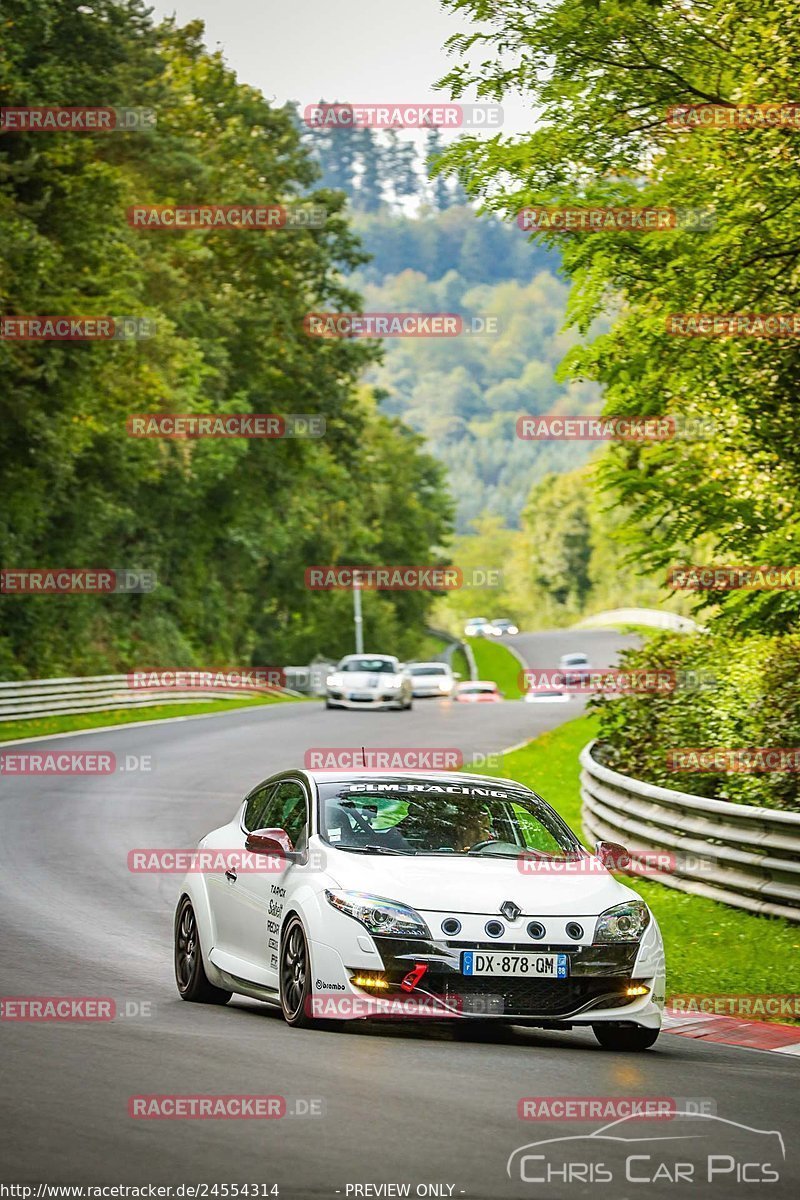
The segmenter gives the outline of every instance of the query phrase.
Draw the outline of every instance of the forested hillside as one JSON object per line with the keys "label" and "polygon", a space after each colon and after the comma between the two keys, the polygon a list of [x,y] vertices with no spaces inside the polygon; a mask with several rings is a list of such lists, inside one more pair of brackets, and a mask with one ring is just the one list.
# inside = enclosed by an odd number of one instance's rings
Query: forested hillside
{"label": "forested hillside", "polygon": [[[0,677],[97,672],[140,664],[284,663],[351,649],[351,598],[348,593],[311,593],[304,587],[304,567],[317,562],[434,562],[448,536],[451,512],[439,467],[409,428],[380,413],[360,379],[377,351],[363,342],[309,338],[302,319],[311,309],[357,309],[360,299],[345,280],[363,260],[338,194],[326,189],[299,135],[293,110],[273,107],[203,47],[203,25],[155,27],[140,0],[97,0],[81,9],[63,0],[6,0],[4,11],[0,104],[143,106],[156,111],[156,126],[143,132],[5,131],[0,139],[0,236],[4,252],[0,296],[2,314],[133,315],[153,320],[155,335],[139,341],[61,342],[0,340],[0,560],[4,567],[141,567],[157,573],[157,589],[141,596],[0,596]],[[129,227],[125,211],[131,203],[288,203],[309,196],[328,213],[321,230],[147,232]],[[326,437],[315,440],[134,440],[126,435],[126,417],[141,412],[320,413],[327,421]],[[429,596],[399,592],[376,595],[364,612],[368,639],[410,653]],[[397,507],[393,479],[403,480],[404,504]]]}

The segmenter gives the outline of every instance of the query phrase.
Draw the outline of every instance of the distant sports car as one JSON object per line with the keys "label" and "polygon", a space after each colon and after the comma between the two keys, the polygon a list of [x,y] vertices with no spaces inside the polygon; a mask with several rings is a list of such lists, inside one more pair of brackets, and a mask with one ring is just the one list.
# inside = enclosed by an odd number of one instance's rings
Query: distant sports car
{"label": "distant sports car", "polygon": [[199,845],[207,866],[184,877],[176,913],[174,961],[178,991],[183,999],[224,1005],[234,992],[279,1006],[290,1025],[309,1026],[318,1022],[322,998],[343,1017],[373,1015],[364,1006],[383,998],[416,999],[434,1014],[455,1020],[501,1020],[546,1027],[591,1026],[603,1048],[643,1051],[658,1037],[665,996],[664,956],[660,931],[646,903],[607,870],[622,847],[600,842],[591,855],[549,804],[518,782],[456,772],[399,774],[289,770],[262,782],[239,804],[229,823],[208,834]]}
{"label": "distant sports car", "polygon": [[453,695],[453,699],[460,702],[475,703],[497,702],[503,699],[496,683],[492,681],[479,681],[466,681],[457,685]]}
{"label": "distant sports car", "polygon": [[412,680],[413,697],[450,696],[455,686],[455,678],[451,669],[447,663],[433,661],[410,663],[407,668]]}
{"label": "distant sports car", "polygon": [[326,708],[364,708],[368,707],[410,709],[413,702],[412,681],[407,669],[402,668],[397,658],[385,655],[361,655],[355,654],[344,657],[326,681]]}

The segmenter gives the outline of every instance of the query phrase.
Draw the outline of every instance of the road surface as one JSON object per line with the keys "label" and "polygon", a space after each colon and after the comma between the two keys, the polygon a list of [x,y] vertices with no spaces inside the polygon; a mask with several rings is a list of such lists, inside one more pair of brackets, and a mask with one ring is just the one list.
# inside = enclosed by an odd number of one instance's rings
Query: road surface
{"label": "road surface", "polygon": [[[507,704],[477,708],[419,700],[410,714],[326,712],[320,704],[287,705],[59,739],[37,745],[112,750],[118,757],[150,755],[152,768],[99,777],[0,779],[3,995],[106,995],[131,1014],[106,1024],[0,1023],[4,1065],[1,1182],[76,1184],[277,1184],[284,1198],[436,1194],[476,1198],[589,1196],[735,1196],[797,1194],[796,1059],[665,1035],[646,1055],[617,1055],[601,1051],[590,1033],[511,1029],[470,1041],[444,1027],[344,1024],[336,1032],[291,1030],[271,1008],[241,998],[220,1009],[180,1002],[172,978],[171,944],[176,878],[129,875],[125,858],[132,847],[193,845],[204,832],[227,819],[241,797],[257,780],[300,761],[313,746],[447,746],[485,755],[521,741],[580,712],[582,700],[560,705]],[[636,1145],[635,1179],[661,1177],[647,1184],[624,1178],[629,1145],[617,1141],[580,1147],[585,1169],[546,1186],[506,1175],[508,1155],[527,1142],[591,1133],[603,1122],[535,1123],[518,1119],[518,1102],[523,1096],[632,1096],[704,1099],[725,1120],[784,1134],[787,1158],[776,1184],[734,1183],[740,1165],[719,1157],[720,1183],[705,1184],[707,1154],[726,1155],[733,1141],[751,1163],[775,1156],[775,1139],[706,1120],[690,1141],[659,1143],[673,1122],[637,1122],[624,1136],[652,1139]],[[273,1120],[135,1121],[126,1115],[129,1095],[164,1094],[276,1094],[323,1109],[322,1114]],[[553,667],[567,650],[586,650],[595,665],[609,665],[626,638],[606,631],[518,636],[514,644],[532,665]],[[694,1171],[694,1182],[669,1183],[676,1159]],[[522,1167],[526,1178],[540,1178],[541,1161],[528,1157]],[[596,1178],[600,1167],[613,1174],[614,1183]]]}

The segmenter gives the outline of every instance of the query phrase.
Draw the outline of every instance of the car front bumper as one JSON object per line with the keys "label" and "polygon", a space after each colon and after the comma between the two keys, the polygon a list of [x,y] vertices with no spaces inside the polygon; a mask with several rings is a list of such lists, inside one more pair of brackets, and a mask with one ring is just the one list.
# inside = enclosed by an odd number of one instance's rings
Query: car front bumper
{"label": "car front bumper", "polygon": [[352,694],[346,691],[334,690],[329,690],[327,694],[327,702],[337,707],[352,709],[385,708],[400,707],[406,702],[406,698],[400,690],[389,692],[374,690],[369,692],[365,690],[358,693],[360,699],[354,699]]}

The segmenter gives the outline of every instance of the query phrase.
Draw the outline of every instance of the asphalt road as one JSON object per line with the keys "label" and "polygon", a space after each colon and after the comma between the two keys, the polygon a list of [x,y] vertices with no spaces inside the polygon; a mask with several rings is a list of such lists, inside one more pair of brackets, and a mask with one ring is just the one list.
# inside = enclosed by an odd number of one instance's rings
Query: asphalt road
{"label": "asphalt road", "polygon": [[[309,747],[349,746],[459,746],[467,757],[499,751],[579,713],[581,700],[559,705],[457,706],[435,701],[417,702],[411,714],[327,712],[318,704],[278,706],[193,720],[63,738],[44,745],[111,750],[120,758],[151,756],[151,771],[128,770],[106,777],[0,779],[2,830],[0,861],[2,994],[111,996],[126,1015],[106,1024],[0,1023],[3,1068],[0,1180],[4,1183],[140,1184],[277,1184],[284,1198],[402,1195],[379,1185],[411,1185],[409,1194],[478,1197],[641,1196],[797,1195],[796,1059],[665,1035],[644,1055],[600,1051],[591,1033],[511,1029],[469,1042],[446,1027],[345,1024],[335,1031],[293,1031],[268,1007],[241,998],[220,1009],[180,1002],[172,979],[171,928],[177,878],[130,875],[125,864],[129,848],[190,845],[229,815],[244,792],[262,777],[300,762]],[[618,1137],[652,1139],[634,1147],[619,1141],[569,1143],[571,1183],[560,1146],[545,1148],[546,1161],[525,1159],[526,1177],[556,1179],[550,1185],[521,1181],[519,1165],[507,1176],[508,1155],[528,1142],[590,1134],[603,1122],[531,1122],[518,1119],[518,1102],[523,1096],[630,1096],[704,1099],[724,1121],[643,1122],[614,1131]],[[141,1121],[127,1117],[129,1095],[162,1093],[271,1094],[317,1103],[323,1114],[274,1120]],[[614,633],[520,635],[513,642],[534,666],[555,666],[560,653],[585,649],[597,666],[609,665],[623,639]],[[780,1162],[775,1138],[734,1128],[725,1121],[783,1134],[787,1159]],[[779,1171],[779,1182],[747,1183],[736,1177],[763,1178],[766,1162]],[[718,1181],[706,1183],[707,1155],[717,1155]],[[670,1182],[681,1162],[684,1182]]]}

